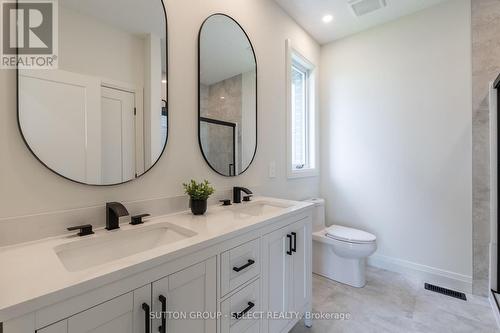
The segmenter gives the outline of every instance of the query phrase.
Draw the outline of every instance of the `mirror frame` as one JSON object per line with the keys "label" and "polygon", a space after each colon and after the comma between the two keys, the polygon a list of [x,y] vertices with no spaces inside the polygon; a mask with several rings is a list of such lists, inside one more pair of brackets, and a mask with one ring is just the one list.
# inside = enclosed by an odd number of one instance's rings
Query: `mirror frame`
{"label": "mirror frame", "polygon": [[[255,50],[249,36],[242,26],[233,18],[227,14],[221,13],[214,13],[206,18],[201,25],[199,30],[198,37],[198,107],[198,140],[200,149],[203,157],[210,168],[218,174],[225,177],[236,177],[247,171],[255,159],[258,145],[258,65]],[[248,166],[237,175],[227,175],[220,172],[213,167],[208,160],[203,150],[201,138],[201,118],[203,118],[201,115],[201,91],[200,87],[201,79],[201,35],[203,27],[208,20],[214,16],[225,16],[234,22],[241,30],[249,42],[255,62],[255,76],[256,80],[255,87],[255,98],[256,102],[255,115],[256,121],[255,136],[255,147],[253,155]]]}
{"label": "mirror frame", "polygon": [[[168,143],[170,128],[169,107],[170,103],[169,94],[169,82],[168,78],[169,74],[169,61],[168,20],[167,13],[164,1],[160,0],[154,0],[160,2],[162,6],[165,20],[165,33],[166,45],[165,50],[166,72],[166,97],[167,129],[166,140],[162,150],[157,160],[146,170],[141,174],[129,180],[120,183],[106,184],[91,184],[78,181],[63,175],[55,171],[39,158],[29,145],[23,133],[20,121],[20,114],[19,73],[19,68],[16,66],[16,95],[17,121],[19,132],[25,145],[34,157],[45,167],[55,174],[74,183],[95,187],[107,187],[120,185],[128,183],[138,179],[153,169],[163,156]],[[19,50],[16,46],[16,56],[19,56]],[[19,2],[20,1],[16,0],[16,8]]]}

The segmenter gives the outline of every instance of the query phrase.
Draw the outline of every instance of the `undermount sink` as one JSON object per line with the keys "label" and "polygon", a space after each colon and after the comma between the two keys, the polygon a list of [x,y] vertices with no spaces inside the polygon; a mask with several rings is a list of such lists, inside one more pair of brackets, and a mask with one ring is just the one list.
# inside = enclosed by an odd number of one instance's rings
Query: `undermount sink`
{"label": "undermount sink", "polygon": [[197,232],[167,223],[161,223],[153,225],[142,227],[138,229],[124,230],[117,230],[105,235],[88,238],[60,245],[54,248],[54,250],[66,269],[71,272],[78,271],[120,259],[164,245],[171,244],[178,241],[195,236]]}
{"label": "undermount sink", "polygon": [[244,203],[232,206],[232,208],[236,213],[245,215],[254,216],[259,216],[278,213],[287,208],[291,207],[290,205],[272,202],[262,201],[257,201],[259,202]]}

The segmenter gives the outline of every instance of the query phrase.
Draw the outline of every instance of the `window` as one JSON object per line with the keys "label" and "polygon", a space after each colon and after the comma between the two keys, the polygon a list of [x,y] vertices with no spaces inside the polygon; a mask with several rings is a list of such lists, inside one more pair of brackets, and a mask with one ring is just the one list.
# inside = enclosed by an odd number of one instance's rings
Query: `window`
{"label": "window", "polygon": [[291,119],[292,123],[292,168],[296,170],[300,170],[305,168],[309,168],[308,135],[308,107],[307,103],[308,91],[307,83],[310,72],[295,61],[292,65],[291,96],[291,107],[292,115]]}
{"label": "window", "polygon": [[288,52],[289,79],[287,81],[288,99],[288,176],[291,178],[313,176],[317,175],[316,147],[315,143],[316,139],[315,109],[314,102],[314,66],[306,59],[294,50],[287,46]]}

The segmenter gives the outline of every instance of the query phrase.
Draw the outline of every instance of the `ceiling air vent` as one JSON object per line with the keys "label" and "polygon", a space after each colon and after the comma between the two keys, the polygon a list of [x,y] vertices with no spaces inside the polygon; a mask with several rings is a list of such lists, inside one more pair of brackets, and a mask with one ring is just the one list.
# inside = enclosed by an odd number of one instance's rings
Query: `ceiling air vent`
{"label": "ceiling air vent", "polygon": [[387,6],[386,0],[350,0],[348,2],[354,14],[359,17],[368,14],[385,7]]}

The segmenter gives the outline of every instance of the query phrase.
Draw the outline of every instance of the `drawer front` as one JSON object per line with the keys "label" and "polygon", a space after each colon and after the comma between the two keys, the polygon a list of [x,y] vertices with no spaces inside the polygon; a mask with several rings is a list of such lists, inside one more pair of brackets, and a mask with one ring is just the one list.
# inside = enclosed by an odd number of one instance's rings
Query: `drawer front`
{"label": "drawer front", "polygon": [[260,274],[260,239],[256,239],[222,253],[221,256],[221,296],[225,295],[231,291],[239,287],[253,278]]}
{"label": "drawer front", "polygon": [[243,333],[250,332],[255,333],[260,332],[260,322],[259,315],[261,310],[260,291],[260,279],[258,279],[225,300],[221,304],[221,311],[222,315],[221,320],[221,333]]}

